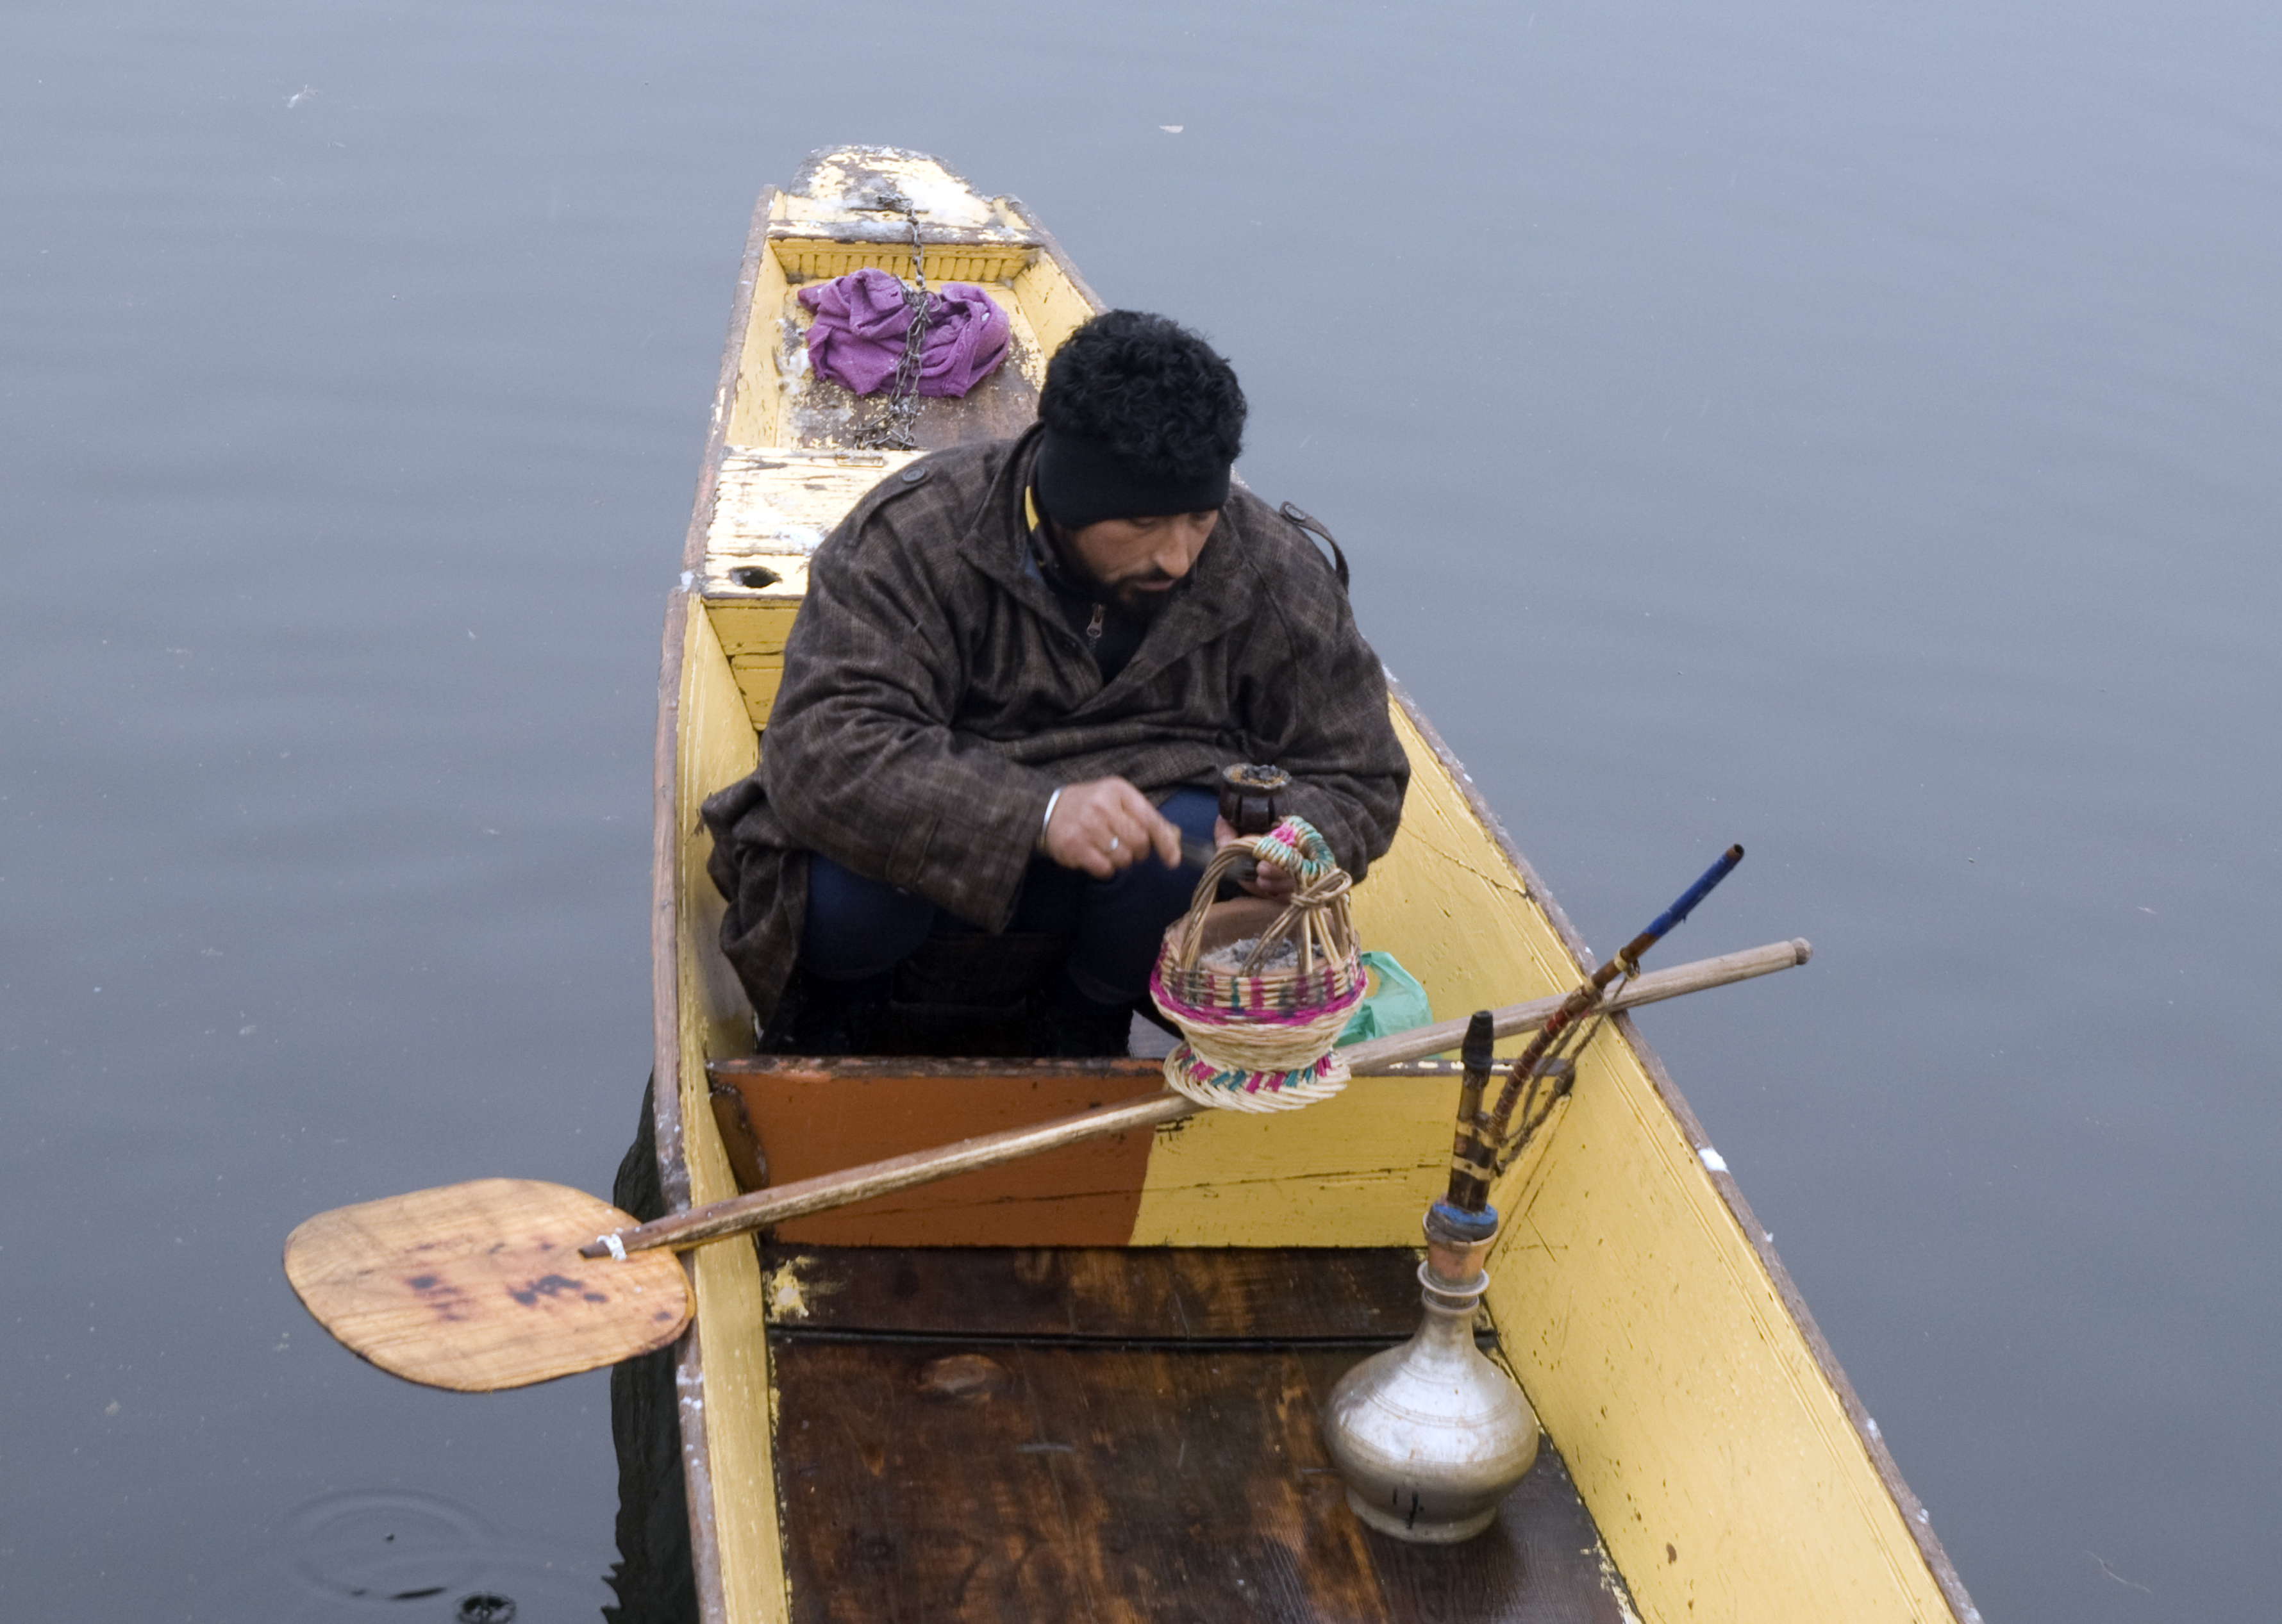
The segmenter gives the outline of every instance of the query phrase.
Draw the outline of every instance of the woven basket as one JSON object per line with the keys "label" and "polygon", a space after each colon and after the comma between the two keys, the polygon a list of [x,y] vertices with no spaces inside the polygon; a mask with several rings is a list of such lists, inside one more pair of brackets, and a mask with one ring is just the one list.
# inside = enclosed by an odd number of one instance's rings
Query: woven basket
{"label": "woven basket", "polygon": [[[1185,1035],[1163,1064],[1168,1086],[1207,1106],[1254,1111],[1297,1109],[1340,1091],[1349,1074],[1332,1045],[1367,990],[1348,908],[1349,877],[1336,865],[1320,835],[1302,820],[1291,817],[1266,836],[1222,847],[1205,870],[1187,916],[1168,929],[1150,982],[1153,1001]],[[1295,891],[1288,904],[1248,897],[1217,904],[1213,897],[1230,868],[1246,857],[1275,862],[1294,876]],[[1218,949],[1253,937],[1261,944],[1239,964],[1210,969],[1201,962]],[[1297,956],[1276,969],[1257,966],[1282,940],[1293,943]]]}

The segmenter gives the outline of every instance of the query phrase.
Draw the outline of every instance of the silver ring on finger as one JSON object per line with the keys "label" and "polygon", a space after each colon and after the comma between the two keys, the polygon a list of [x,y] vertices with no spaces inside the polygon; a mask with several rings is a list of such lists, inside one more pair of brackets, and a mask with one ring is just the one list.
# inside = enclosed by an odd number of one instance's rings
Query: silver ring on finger
{"label": "silver ring on finger", "polygon": [[1113,853],[1120,849],[1121,842],[1119,837],[1112,836],[1108,843],[1108,850]]}

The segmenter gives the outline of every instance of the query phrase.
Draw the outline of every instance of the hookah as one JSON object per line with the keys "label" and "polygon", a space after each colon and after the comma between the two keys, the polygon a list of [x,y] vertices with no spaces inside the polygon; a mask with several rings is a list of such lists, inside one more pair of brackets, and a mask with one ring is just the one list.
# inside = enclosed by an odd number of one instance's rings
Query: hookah
{"label": "hookah", "polygon": [[1323,1414],[1328,1452],[1346,1480],[1347,1504],[1366,1525],[1413,1543],[1456,1543],[1485,1531],[1505,1496],[1534,1465],[1542,1429],[1516,1380],[1479,1350],[1474,1331],[1476,1310],[1490,1282],[1485,1264],[1499,1236],[1500,1217],[1488,1200],[1492,1179],[1514,1164],[1574,1083],[1573,1058],[1605,1016],[1610,986],[1638,973],[1638,958],[1686,916],[1742,861],[1743,848],[1733,846],[1663,914],[1566,998],[1513,1063],[1491,1110],[1482,1109],[1494,1060],[1492,1012],[1476,1012],[1462,1045],[1463,1073],[1448,1189],[1424,1214],[1425,1258],[1419,1269],[1424,1319],[1410,1341],[1361,1361],[1338,1382]]}

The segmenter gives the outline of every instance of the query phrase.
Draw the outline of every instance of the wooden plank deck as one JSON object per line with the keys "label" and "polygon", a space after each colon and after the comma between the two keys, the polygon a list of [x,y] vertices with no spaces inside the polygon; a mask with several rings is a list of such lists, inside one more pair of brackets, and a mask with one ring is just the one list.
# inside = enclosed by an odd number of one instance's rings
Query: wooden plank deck
{"label": "wooden plank deck", "polygon": [[1414,1254],[1407,1250],[841,1249],[767,1248],[778,1456],[791,1617],[798,1620],[1226,1620],[1618,1623],[1628,1612],[1564,1463],[1549,1444],[1485,1536],[1455,1547],[1415,1547],[1368,1530],[1346,1509],[1342,1482],[1321,1446],[1319,1415],[1335,1382],[1362,1357],[1407,1334],[1418,1316]]}

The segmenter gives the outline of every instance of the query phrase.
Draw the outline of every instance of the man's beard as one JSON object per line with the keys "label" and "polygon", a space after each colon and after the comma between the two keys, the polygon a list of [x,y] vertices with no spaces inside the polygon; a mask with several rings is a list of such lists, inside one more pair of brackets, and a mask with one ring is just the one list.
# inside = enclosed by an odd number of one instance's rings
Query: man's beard
{"label": "man's beard", "polygon": [[1170,590],[1140,591],[1140,583],[1171,583],[1175,578],[1156,568],[1114,584],[1096,576],[1077,556],[1058,526],[1049,526],[1048,532],[1056,561],[1071,584],[1095,601],[1114,602],[1125,613],[1147,620],[1159,614],[1173,593]]}
{"label": "man's beard", "polygon": [[1122,610],[1141,618],[1153,618],[1163,608],[1172,594],[1169,589],[1149,591],[1141,590],[1140,582],[1170,582],[1172,578],[1157,570],[1148,575],[1108,589]]}

